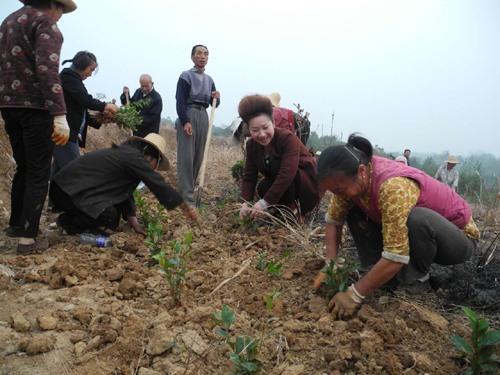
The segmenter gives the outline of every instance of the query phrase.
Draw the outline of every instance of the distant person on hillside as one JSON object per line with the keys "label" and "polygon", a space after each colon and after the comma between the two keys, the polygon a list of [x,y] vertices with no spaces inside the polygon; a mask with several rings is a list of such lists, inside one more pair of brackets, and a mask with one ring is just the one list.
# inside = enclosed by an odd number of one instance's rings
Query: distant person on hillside
{"label": "distant person on hillside", "polygon": [[408,165],[408,159],[403,155],[399,156],[398,155],[395,159],[395,161],[403,164]]}
{"label": "distant person on hillside", "polygon": [[67,119],[70,129],[69,141],[63,146],[56,145],[54,148],[51,178],[59,171],[80,155],[79,147],[84,148],[86,143],[87,131],[89,125],[97,129],[102,125],[96,122],[88,113],[88,109],[101,112],[109,111],[115,114],[118,112],[118,106],[95,99],[88,93],[83,81],[92,76],[98,65],[95,55],[87,51],[80,51],[70,60],[63,61],[62,65],[70,61],[71,66],[62,70],[60,74],[63,92],[67,110]]}
{"label": "distant person on hillside", "polygon": [[179,122],[177,129],[177,141],[178,145],[177,160],[177,171],[179,191],[189,204],[194,205],[194,186],[202,164],[208,131],[209,121],[206,109],[212,104],[212,98],[217,99],[217,108],[220,103],[220,93],[217,91],[212,77],[205,73],[205,68],[208,62],[209,54],[207,47],[200,45],[195,45],[191,52],[191,58],[195,67],[181,73],[178,81],[176,95],[176,106]]}
{"label": "distant person on hillside", "polygon": [[409,149],[405,149],[404,153],[403,154],[403,155],[406,159],[407,163],[405,164],[408,166],[410,166],[410,158],[411,150]]}
{"label": "distant person on hillside", "polygon": [[47,245],[36,240],[38,233],[41,214],[47,194],[54,143],[60,146],[65,145],[70,135],[70,131],[66,117],[66,110],[59,73],[59,60],[63,37],[56,24],[63,14],[72,12],[77,8],[72,0],[22,0],[25,6],[6,17],[0,27],[0,50],[2,54],[0,74],[0,109],[10,141],[17,168],[12,182],[11,201],[11,213],[7,235],[13,237],[20,237],[16,252],[23,255],[45,251]]}
{"label": "distant person on hillside", "polygon": [[[134,94],[130,99],[130,104],[142,100],[146,101],[139,111],[143,121],[141,125],[137,127],[137,130],[133,132],[135,136],[144,137],[151,133],[159,133],[161,119],[162,105],[162,99],[160,94],[155,90],[152,78],[149,74],[143,74],[140,78],[140,88],[136,90]],[[122,105],[126,105],[127,100],[126,96],[131,94],[128,87],[124,87],[120,98]]]}
{"label": "distant person on hillside", "polygon": [[455,155],[450,155],[449,159],[445,161],[446,164],[441,165],[436,173],[435,178],[443,183],[454,191],[457,189],[459,181],[459,173],[455,166],[460,163]]}
{"label": "distant person on hillside", "polygon": [[[273,118],[273,107],[269,98],[261,95],[251,95],[243,98],[238,106],[239,115],[248,126],[251,138],[246,144],[246,158],[241,197],[243,201],[240,211],[240,218],[248,214],[253,218],[259,217],[264,211],[273,206],[285,206],[296,215],[297,219],[309,212],[318,204],[321,195],[315,178],[316,174],[316,161],[297,136],[288,130],[276,127]],[[250,208],[249,203],[253,201],[256,189],[259,200]],[[259,182],[259,173],[265,178]]]}
{"label": "distant person on hillside", "polygon": [[119,146],[114,145],[110,148],[90,152],[76,159],[65,168],[55,175],[50,188],[50,197],[56,207],[63,212],[57,219],[57,223],[69,234],[77,234],[86,231],[99,231],[99,226],[114,230],[118,227],[121,217],[130,223],[135,232],[145,236],[145,232],[137,220],[133,194],[140,180],[144,182],[158,200],[167,210],[171,210],[179,206],[190,220],[200,222],[196,209],[187,205],[182,198],[164,179],[157,171],[165,171],[170,167],[166,154],[166,142],[164,138],[154,133],[142,138],[133,136]]}
{"label": "distant person on hillside", "polygon": [[[329,306],[335,318],[350,317],[367,296],[394,277],[400,282],[399,289],[408,294],[420,294],[430,290],[429,273],[432,264],[449,265],[461,264],[468,260],[476,250],[480,233],[474,221],[468,203],[453,191],[418,169],[409,167],[386,158],[374,156],[371,141],[356,134],[350,134],[346,145],[328,147],[318,159],[317,178],[321,189],[332,191],[333,195],[326,217],[325,239],[326,249],[326,260],[337,259],[341,242],[343,224],[347,222],[358,253],[361,265],[366,268],[373,266],[362,278],[342,292],[337,293],[331,300]],[[318,290],[328,275],[320,271],[314,282],[313,289]]]}

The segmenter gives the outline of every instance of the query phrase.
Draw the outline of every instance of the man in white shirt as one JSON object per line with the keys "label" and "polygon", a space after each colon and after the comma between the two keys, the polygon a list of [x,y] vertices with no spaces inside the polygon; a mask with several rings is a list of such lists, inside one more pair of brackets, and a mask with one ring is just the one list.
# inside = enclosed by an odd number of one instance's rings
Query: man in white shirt
{"label": "man in white shirt", "polygon": [[449,159],[444,162],[448,163],[440,166],[435,176],[436,179],[444,183],[454,191],[456,191],[458,185],[459,179],[459,173],[455,166],[460,163],[455,155],[450,155]]}

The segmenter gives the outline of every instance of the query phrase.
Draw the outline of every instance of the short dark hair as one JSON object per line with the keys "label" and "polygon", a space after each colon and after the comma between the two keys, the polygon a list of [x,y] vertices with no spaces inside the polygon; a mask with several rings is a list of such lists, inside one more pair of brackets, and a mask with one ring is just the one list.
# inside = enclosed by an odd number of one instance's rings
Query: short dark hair
{"label": "short dark hair", "polygon": [[96,57],[94,54],[87,51],[79,51],[73,58],[73,59],[63,61],[62,64],[63,65],[68,62],[71,62],[74,69],[78,71],[83,71],[89,66],[95,63],[96,64],[96,68],[98,68],[98,65]]}
{"label": "short dark hair", "polygon": [[64,8],[63,4],[60,3],[54,0],[25,0],[23,1],[24,5],[28,5],[34,7],[34,8],[43,10],[51,8],[51,4],[54,3],[57,9]]}
{"label": "short dark hair", "polygon": [[266,115],[269,119],[273,120],[273,107],[271,101],[268,97],[260,95],[250,95],[244,97],[240,102],[238,108],[239,115],[248,126],[250,120],[261,115]]}
{"label": "short dark hair", "polygon": [[412,152],[411,151],[410,149],[406,149],[405,148],[404,153],[406,153],[406,151]]}
{"label": "short dark hair", "polygon": [[197,46],[198,47],[202,47],[206,49],[208,54],[209,52],[209,51],[207,47],[204,45],[199,44],[195,45],[192,49],[192,51],[191,56],[195,55],[196,51]]}
{"label": "short dark hair", "polygon": [[373,154],[373,147],[369,140],[360,136],[356,133],[352,133],[349,137],[346,145],[332,146],[322,152],[317,161],[317,171],[316,180],[321,181],[327,178],[334,178],[337,174],[342,173],[347,177],[353,177],[357,175],[359,166],[362,164],[367,166],[371,161]]}

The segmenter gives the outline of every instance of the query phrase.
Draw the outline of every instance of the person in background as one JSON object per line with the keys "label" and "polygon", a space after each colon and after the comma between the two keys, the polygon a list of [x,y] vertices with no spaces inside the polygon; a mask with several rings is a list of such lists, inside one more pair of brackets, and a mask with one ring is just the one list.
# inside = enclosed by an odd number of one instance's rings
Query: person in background
{"label": "person in background", "polygon": [[114,230],[118,228],[121,216],[130,223],[135,232],[145,236],[145,231],[137,221],[133,194],[139,182],[143,181],[166,209],[171,210],[179,206],[190,220],[200,222],[196,209],[187,205],[182,198],[164,179],[157,171],[166,171],[169,167],[169,162],[165,154],[167,145],[164,138],[159,135],[152,133],[144,138],[138,137],[131,137],[121,145],[88,153],[76,159],[65,168],[55,175],[50,188],[50,197],[55,206],[63,212],[57,219],[57,223],[69,234],[77,234],[86,231],[100,231],[99,226]]}
{"label": "person in background", "polygon": [[398,155],[395,159],[395,161],[403,164],[408,165],[408,159],[403,155],[399,156]]}
{"label": "person in background", "polygon": [[39,228],[41,213],[47,194],[54,143],[60,146],[65,145],[69,137],[70,130],[65,116],[66,110],[59,73],[59,60],[63,37],[56,24],[63,15],[76,10],[76,4],[70,0],[22,0],[25,6],[6,17],[0,27],[0,50],[2,54],[0,70],[0,109],[10,141],[17,167],[12,183],[11,202],[11,215],[6,235],[20,238],[16,251],[20,254],[30,254],[44,251],[47,247],[46,243],[36,240]]}
{"label": "person in background", "polygon": [[[276,128],[273,118],[273,107],[270,99],[261,95],[251,95],[243,98],[238,106],[239,115],[248,126],[251,138],[246,144],[246,158],[241,197],[244,202],[240,210],[240,219],[248,214],[253,218],[258,217],[271,206],[280,205],[287,207],[299,218],[312,210],[318,203],[320,199],[320,192],[315,178],[316,174],[316,161],[294,133],[282,128]],[[256,188],[260,200],[250,208],[249,202],[253,201]],[[264,179],[257,184],[259,172],[263,175]],[[295,203],[299,201],[299,206]]]}
{"label": "person in background", "polygon": [[[136,90],[134,94],[130,99],[130,104],[141,100],[145,101],[140,108],[140,114],[142,118],[142,123],[133,134],[136,136],[143,137],[151,133],[159,134],[160,122],[161,122],[162,102],[161,95],[155,90],[152,78],[149,74],[144,74],[140,76],[140,88]],[[130,92],[128,87],[124,87],[120,98],[122,105],[126,105],[127,100],[126,97]]]}
{"label": "person in background", "polygon": [[179,122],[177,129],[177,141],[178,145],[177,164],[178,185],[182,196],[186,198],[189,204],[194,205],[194,186],[203,161],[205,147],[208,134],[209,118],[206,110],[212,103],[212,98],[217,99],[217,108],[220,103],[220,93],[217,91],[212,77],[204,72],[209,58],[209,52],[206,46],[196,44],[191,50],[191,58],[195,67],[181,73],[178,81],[176,95],[176,106]]}
{"label": "person in background", "polygon": [[447,186],[451,188],[454,192],[457,189],[459,180],[459,173],[455,166],[460,163],[455,155],[450,155],[449,159],[445,161],[446,164],[441,165],[436,173],[435,178],[439,181],[443,182]]}
{"label": "person in background", "polygon": [[96,122],[88,113],[88,109],[101,112],[109,111],[115,114],[118,112],[118,106],[95,99],[88,93],[83,81],[92,76],[98,67],[96,56],[88,51],[80,51],[72,59],[63,61],[62,65],[70,61],[71,66],[62,70],[60,77],[67,110],[66,116],[70,129],[69,141],[63,146],[56,145],[54,148],[51,178],[64,167],[80,155],[79,146],[84,148],[86,143],[87,131],[89,125],[97,129],[102,125]]}
{"label": "person in background", "polygon": [[[331,300],[329,306],[336,318],[352,316],[365,297],[396,276],[403,291],[409,294],[419,294],[430,290],[429,271],[432,263],[451,265],[465,263],[475,252],[480,233],[473,219],[468,203],[452,190],[421,171],[382,157],[373,156],[373,147],[368,140],[355,134],[351,134],[346,145],[330,147],[323,152],[318,161],[317,176],[321,189],[332,191],[333,195],[326,217],[325,241],[327,261],[338,257],[343,225],[346,220],[353,237],[362,267],[374,266],[371,270],[345,292],[337,293]],[[318,290],[327,276],[320,270],[312,286]]]}
{"label": "person in background", "polygon": [[410,159],[409,161],[410,157],[411,151],[410,149],[405,149],[404,153],[403,154],[403,155],[406,159],[407,163],[405,164],[408,166],[410,166]]}

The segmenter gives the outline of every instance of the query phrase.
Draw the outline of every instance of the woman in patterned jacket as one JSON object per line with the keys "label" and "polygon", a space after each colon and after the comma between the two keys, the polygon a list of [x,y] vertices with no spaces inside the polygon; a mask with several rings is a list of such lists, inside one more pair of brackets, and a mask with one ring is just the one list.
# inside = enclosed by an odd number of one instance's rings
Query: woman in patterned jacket
{"label": "woman in patterned jacket", "polygon": [[[422,293],[430,289],[429,280],[429,270],[432,263],[451,265],[466,262],[475,250],[479,232],[473,220],[469,204],[451,189],[419,170],[391,160],[374,156],[371,143],[365,138],[352,134],[346,145],[331,147],[325,150],[318,159],[317,178],[322,189],[331,191],[333,195],[326,218],[326,260],[337,258],[341,239],[343,222],[347,221],[363,267],[374,266],[371,270],[345,292],[336,293],[329,305],[336,318],[350,316],[366,296],[396,276],[404,290],[410,294]],[[314,288],[318,290],[327,275],[320,271],[314,282]]]}
{"label": "woman in patterned jacket", "polygon": [[17,167],[12,183],[11,202],[11,215],[7,235],[20,238],[16,251],[21,254],[28,254],[44,251],[47,245],[36,241],[41,213],[47,193],[54,142],[59,145],[65,145],[69,136],[69,129],[65,115],[66,111],[59,74],[59,57],[63,38],[56,24],[63,14],[74,11],[77,7],[72,0],[22,0],[25,6],[8,16],[0,26],[0,52],[2,57],[0,68],[0,110],[5,123],[5,129],[9,137]]}

